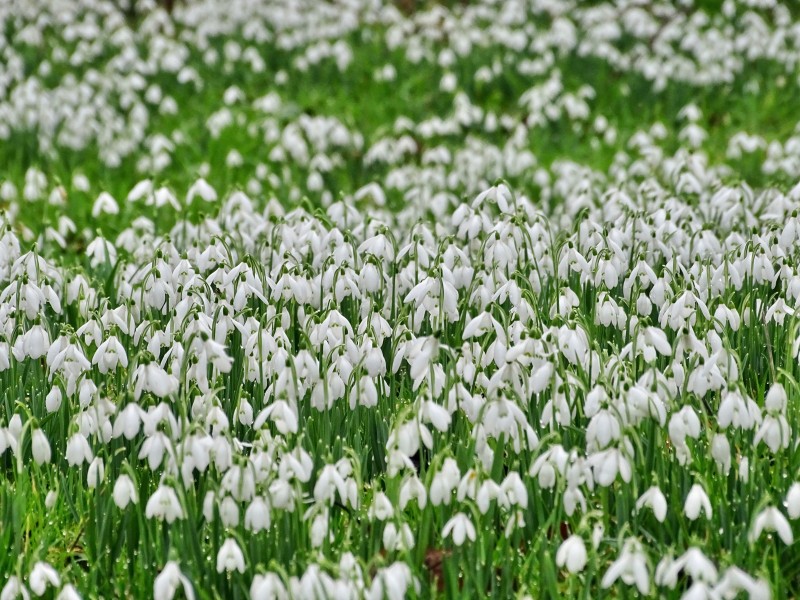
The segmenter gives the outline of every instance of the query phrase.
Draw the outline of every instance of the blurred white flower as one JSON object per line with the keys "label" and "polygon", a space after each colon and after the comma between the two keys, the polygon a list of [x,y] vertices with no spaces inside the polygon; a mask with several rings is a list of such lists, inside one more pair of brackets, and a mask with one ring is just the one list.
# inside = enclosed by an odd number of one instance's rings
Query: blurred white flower
{"label": "blurred white flower", "polygon": [[701,512],[704,512],[707,519],[711,519],[712,515],[712,509],[710,500],[702,486],[699,484],[694,484],[687,495],[684,505],[684,513],[689,520],[693,521],[698,519]]}
{"label": "blurred white flower", "polygon": [[458,512],[446,523],[442,531],[442,537],[445,538],[452,535],[453,542],[459,547],[468,539],[473,542],[476,540],[476,531],[474,525],[466,514]]}
{"label": "blurred white flower", "polygon": [[138,493],[133,482],[128,475],[122,474],[117,479],[114,486],[112,496],[117,507],[121,509],[125,509],[129,503],[138,504]]}
{"label": "blurred white flower", "polygon": [[172,600],[181,586],[187,600],[194,600],[195,597],[193,588],[188,578],[182,573],[178,564],[173,561],[168,561],[154,581],[153,596],[155,600]]}
{"label": "blurred white flower", "polygon": [[236,571],[243,573],[245,569],[245,565],[244,556],[236,540],[228,537],[222,545],[217,555],[216,566],[217,573]]}
{"label": "blurred white flower", "polygon": [[577,535],[572,535],[562,542],[556,554],[556,563],[558,567],[562,568],[566,567],[569,572],[574,574],[582,571],[586,565],[587,559],[587,552],[582,538]]}
{"label": "blurred white flower", "polygon": [[666,517],[667,511],[667,502],[665,496],[657,486],[652,486],[638,499],[635,506],[638,511],[647,506],[653,510],[654,515],[659,522],[663,523]]}
{"label": "blurred white flower", "polygon": [[794,538],[791,526],[785,516],[776,507],[767,507],[760,512],[756,517],[750,530],[748,538],[751,544],[758,540],[763,531],[776,532],[786,546],[793,544]]}

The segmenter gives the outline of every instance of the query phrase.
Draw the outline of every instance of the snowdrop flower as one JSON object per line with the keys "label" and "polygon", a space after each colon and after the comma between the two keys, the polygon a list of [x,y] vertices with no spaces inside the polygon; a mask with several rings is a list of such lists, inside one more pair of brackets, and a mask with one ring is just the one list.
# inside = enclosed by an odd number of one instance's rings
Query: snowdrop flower
{"label": "snowdrop flower", "polygon": [[696,520],[700,515],[701,511],[704,512],[707,519],[711,519],[712,515],[712,509],[710,500],[702,487],[698,484],[694,484],[687,495],[684,506],[684,513],[688,519],[692,521]]}
{"label": "snowdrop flower", "polygon": [[763,531],[769,531],[776,532],[786,546],[793,544],[794,539],[791,526],[785,516],[776,508],[770,506],[761,511],[756,517],[751,528],[748,538],[751,544],[755,542],[761,535]]}
{"label": "snowdrop flower", "polygon": [[155,600],[172,600],[180,587],[182,587],[187,600],[194,600],[194,590],[188,578],[181,572],[178,564],[174,561],[168,561],[154,581],[153,596]]}
{"label": "snowdrop flower", "polygon": [[99,457],[95,457],[91,462],[87,471],[87,486],[91,489],[95,489],[100,482],[104,479],[105,471],[104,461]]}
{"label": "snowdrop flower", "polygon": [[765,399],[765,408],[768,412],[775,413],[783,413],[785,410],[787,402],[787,396],[784,387],[779,383],[774,383],[770,388]]}
{"label": "snowdrop flower", "polygon": [[419,583],[413,575],[409,566],[403,562],[396,562],[386,567],[379,569],[372,581],[370,588],[366,592],[365,597],[369,600],[400,600],[408,596],[408,591],[410,587],[418,594],[421,588]]}
{"label": "snowdrop flower", "polygon": [[116,200],[106,191],[100,193],[100,194],[94,202],[92,206],[92,212],[91,210],[92,217],[97,218],[102,214],[115,215],[119,213],[119,207]]}
{"label": "snowdrop flower", "polygon": [[57,571],[48,563],[39,561],[35,563],[28,579],[28,583],[32,591],[38,596],[44,595],[48,586],[55,588],[59,587],[61,583],[60,577]]}
{"label": "snowdrop flower", "polygon": [[641,510],[643,507],[647,506],[651,508],[658,522],[663,523],[666,517],[667,509],[667,501],[660,489],[656,486],[652,486],[638,499],[635,506],[637,510]]}
{"label": "snowdrop flower", "polygon": [[260,496],[256,496],[250,503],[245,512],[244,523],[245,527],[250,531],[257,533],[260,531],[269,529],[271,521],[271,514],[270,507],[266,500]]}
{"label": "snowdrop flower", "polygon": [[245,567],[244,556],[236,540],[232,538],[228,538],[221,546],[217,556],[216,567],[217,572],[221,573],[224,571],[231,572],[235,570],[243,574]]}
{"label": "snowdrop flower", "polygon": [[92,360],[92,364],[96,365],[101,373],[105,374],[115,370],[120,363],[125,369],[128,365],[128,359],[124,348],[115,336],[111,336],[100,344],[95,352]]}
{"label": "snowdrop flower", "polygon": [[33,458],[38,465],[49,463],[51,459],[51,448],[46,436],[41,429],[38,428],[33,430],[31,436],[32,450]]}
{"label": "snowdrop flower", "polygon": [[608,569],[602,578],[601,587],[605,589],[611,587],[619,578],[627,585],[635,585],[641,594],[645,595],[649,594],[650,585],[649,578],[649,567],[642,551],[640,542],[634,538],[629,538],[625,542],[619,557]]}
{"label": "snowdrop flower", "polygon": [[727,437],[723,434],[719,433],[714,435],[711,445],[711,454],[715,461],[720,474],[727,475],[730,471],[732,463],[730,444]]}
{"label": "snowdrop flower", "polygon": [[329,511],[327,509],[317,510],[313,506],[305,515],[306,519],[309,515],[313,515],[312,522],[309,533],[312,548],[320,548],[324,542],[326,538],[331,539]]}
{"label": "snowdrop flower", "polygon": [[582,571],[586,565],[587,559],[587,552],[582,538],[577,535],[570,535],[560,546],[556,555],[556,563],[558,567],[562,568],[566,567],[569,572],[574,574]]}
{"label": "snowdrop flower", "polygon": [[93,268],[97,268],[101,265],[107,263],[112,266],[116,264],[117,260],[117,251],[114,245],[100,236],[96,236],[89,244],[86,249],[86,254],[90,260],[90,264]]}
{"label": "snowdrop flower", "polygon": [[442,504],[449,505],[451,499],[451,495],[458,485],[460,478],[460,472],[456,462],[451,458],[446,458],[443,463],[442,467],[434,476],[430,486],[429,494],[431,503],[435,506]]}
{"label": "snowdrop flower", "polygon": [[416,475],[412,475],[405,478],[400,488],[399,503],[400,510],[404,510],[411,500],[416,500],[420,510],[424,509],[427,503],[427,494],[425,486]]}
{"label": "snowdrop flower", "polygon": [[739,460],[738,475],[742,482],[746,484],[749,480],[749,476],[750,466],[749,459],[746,455]]}
{"label": "snowdrop flower", "polygon": [[136,202],[142,199],[149,198],[152,194],[153,188],[153,184],[151,180],[147,179],[138,182],[130,191],[127,197],[127,202]]}
{"label": "snowdrop flower", "polygon": [[593,470],[595,480],[600,486],[607,487],[612,485],[618,474],[625,483],[630,482],[632,475],[632,470],[630,462],[623,452],[616,448],[610,448],[591,455],[588,460]]}
{"label": "snowdrop flower", "polygon": [[181,211],[181,206],[173,192],[168,187],[157,188],[149,198],[157,208],[163,207],[169,205],[177,211]]}
{"label": "snowdrop flower", "polygon": [[701,427],[699,419],[693,408],[689,406],[685,406],[678,412],[673,414],[669,422],[669,429],[670,439],[677,445],[684,445],[687,437],[696,439],[699,436]]}
{"label": "snowdrop flower", "polygon": [[786,496],[785,504],[789,518],[793,520],[800,518],[800,483],[796,482],[790,486]]}
{"label": "snowdrop flower", "polygon": [[60,408],[62,401],[62,394],[61,390],[58,386],[54,386],[47,395],[45,399],[45,403],[46,409],[49,413],[56,412]]}
{"label": "snowdrop flower", "polygon": [[29,600],[30,596],[27,589],[17,576],[11,575],[0,592],[0,600],[15,600],[20,597],[24,600]]}
{"label": "snowdrop flower", "polygon": [[79,466],[84,462],[91,462],[93,459],[93,453],[86,438],[80,433],[76,433],[68,439],[66,450],[66,457],[67,461],[70,466]]}
{"label": "snowdrop flower", "polygon": [[672,589],[677,585],[680,574],[686,572],[694,581],[701,581],[708,584],[717,582],[718,573],[714,564],[697,548],[689,548],[682,556],[674,560],[670,557],[666,557],[659,562],[656,569],[655,581],[657,585],[668,587]]}
{"label": "snowdrop flower", "polygon": [[746,592],[748,596],[751,600],[769,600],[771,596],[769,584],[763,580],[757,580],[750,576],[739,568],[732,566],[727,569],[715,587],[715,591],[724,598],[735,598],[742,591]]}
{"label": "snowdrop flower", "polygon": [[22,335],[18,337],[12,349],[12,352],[17,361],[22,362],[27,357],[36,360],[47,354],[50,347],[50,340],[49,335],[41,324],[37,324],[32,327]]}
{"label": "snowdrop flower", "polygon": [[59,593],[56,597],[56,600],[81,600],[81,595],[77,591],[74,586],[70,584],[65,584],[61,589]]}
{"label": "snowdrop flower", "polygon": [[115,503],[119,509],[123,510],[127,507],[129,503],[138,504],[138,493],[132,481],[128,475],[122,474],[117,479],[114,486],[112,495]]}
{"label": "snowdrop flower", "polygon": [[166,372],[161,366],[154,362],[143,365],[139,365],[133,375],[134,387],[134,397],[138,402],[143,392],[149,392],[159,398],[164,398],[172,395],[178,390],[179,382],[175,376]]}
{"label": "snowdrop flower", "polygon": [[377,519],[381,521],[391,518],[394,512],[394,509],[391,502],[384,492],[377,492],[373,498],[373,502],[368,511],[368,517],[371,519]]}
{"label": "snowdrop flower", "polygon": [[253,578],[250,588],[250,595],[253,600],[289,600],[289,595],[283,582],[277,574],[269,572],[265,574],[256,574]]}
{"label": "snowdrop flower", "polygon": [[225,496],[219,504],[218,509],[221,522],[225,527],[232,528],[236,527],[238,525],[240,516],[239,508],[235,500],[230,496]]}
{"label": "snowdrop flower", "polygon": [[718,414],[718,423],[720,427],[724,429],[731,425],[745,429],[751,429],[756,424],[761,422],[761,416],[757,406],[752,400],[743,398],[738,392],[730,391],[723,392]]}
{"label": "snowdrop flower", "polygon": [[194,199],[198,197],[204,201],[210,203],[216,201],[218,197],[216,190],[203,178],[200,178],[194,182],[187,192],[187,204],[191,205]]}
{"label": "snowdrop flower", "polygon": [[762,440],[769,448],[771,452],[776,453],[781,449],[785,449],[789,447],[791,435],[791,429],[786,417],[782,414],[777,415],[769,414],[764,417],[763,421],[756,434],[753,442],[756,447]]}
{"label": "snowdrop flower", "polygon": [[414,547],[415,540],[411,529],[407,523],[403,523],[399,528],[393,523],[389,522],[384,529],[382,538],[384,547],[388,550],[400,551],[410,549]]}
{"label": "snowdrop flower", "polygon": [[149,498],[145,510],[145,516],[149,519],[155,518],[159,520],[165,520],[170,524],[177,519],[184,519],[183,509],[173,488],[163,484],[161,484]]}
{"label": "snowdrop flower", "polygon": [[462,512],[457,512],[445,525],[442,532],[442,537],[447,537],[451,535],[454,543],[458,546],[462,545],[467,538],[473,542],[476,540],[476,531],[474,526],[468,516]]}
{"label": "snowdrop flower", "polygon": [[528,504],[528,494],[527,489],[519,474],[515,471],[511,471],[504,479],[500,486],[502,492],[507,500],[509,505],[518,506],[522,508],[527,508]]}

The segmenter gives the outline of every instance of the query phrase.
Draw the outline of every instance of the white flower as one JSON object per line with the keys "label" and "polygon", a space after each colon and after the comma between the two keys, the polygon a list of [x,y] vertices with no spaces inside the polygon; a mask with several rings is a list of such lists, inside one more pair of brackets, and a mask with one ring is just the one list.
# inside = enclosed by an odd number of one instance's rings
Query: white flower
{"label": "white flower", "polygon": [[656,567],[655,581],[657,585],[673,588],[677,585],[680,575],[684,573],[690,576],[693,580],[708,583],[715,583],[718,579],[718,573],[714,564],[697,548],[689,548],[682,556],[674,560],[669,556],[662,559]]}
{"label": "white flower", "polygon": [[587,559],[587,553],[583,539],[577,535],[570,535],[560,546],[556,555],[556,565],[561,568],[566,567],[569,572],[574,574],[582,571],[586,565]]}
{"label": "white flower", "polygon": [[388,522],[385,528],[382,536],[384,549],[394,551],[400,551],[410,549],[414,547],[415,540],[411,529],[407,523],[403,523],[399,528],[392,522]]}
{"label": "white flower", "polygon": [[244,522],[245,528],[254,533],[264,530],[269,529],[271,521],[271,514],[269,505],[262,496],[257,496],[253,498],[245,512]]}
{"label": "white flower", "polygon": [[694,484],[690,490],[685,501],[684,508],[684,513],[688,519],[692,521],[696,520],[700,515],[702,510],[705,514],[706,518],[711,519],[712,515],[712,510],[711,503],[704,489],[698,484]]}
{"label": "white flower", "polygon": [[155,190],[151,197],[153,204],[158,208],[168,205],[172,206],[177,211],[181,211],[181,206],[173,192],[168,188],[163,186]]}
{"label": "white flower", "polygon": [[451,458],[447,458],[443,463],[441,470],[436,473],[430,485],[429,495],[431,503],[435,506],[442,504],[449,505],[451,500],[451,495],[458,485],[460,478],[460,472],[457,463]]}
{"label": "white flower", "polygon": [[148,519],[152,518],[156,518],[160,520],[165,520],[170,523],[177,519],[184,519],[183,509],[173,488],[162,484],[157,489],[150,497],[145,508],[145,514]]}
{"label": "white flower", "polygon": [[49,335],[42,325],[38,324],[32,327],[22,335],[17,338],[13,347],[12,352],[17,361],[22,361],[27,357],[37,360],[46,354],[50,347],[50,340]]}
{"label": "white flower", "polygon": [[794,540],[793,534],[791,526],[785,516],[776,507],[767,507],[758,514],[751,528],[748,538],[751,544],[755,542],[761,535],[763,531],[772,531],[777,533],[780,538],[787,546],[792,544]]}
{"label": "white flower", "polygon": [[47,438],[43,431],[38,428],[33,430],[31,439],[32,447],[32,452],[35,462],[39,465],[50,462],[51,458],[51,448]]}
{"label": "white flower", "polygon": [[187,600],[194,600],[194,593],[192,585],[186,576],[181,572],[178,563],[169,560],[154,581],[153,594],[154,600],[172,600],[181,585]]}
{"label": "white flower", "polygon": [[723,598],[735,598],[740,591],[746,592],[750,600],[770,600],[771,596],[769,584],[763,580],[756,580],[752,577],[737,567],[733,566],[727,569],[720,579],[714,590]]}
{"label": "white flower", "polygon": [[58,386],[54,386],[47,395],[45,399],[45,406],[48,413],[56,412],[60,407],[62,402],[62,394],[61,390]]}
{"label": "white flower", "polygon": [[91,489],[96,488],[99,483],[103,481],[105,473],[105,468],[103,460],[99,457],[95,457],[91,462],[87,471],[87,486]]}
{"label": "white flower", "polygon": [[274,573],[269,572],[265,574],[256,574],[253,578],[250,588],[250,595],[252,600],[289,600],[289,595],[285,586],[279,576]]}
{"label": "white flower", "polygon": [[501,489],[510,505],[514,505],[523,508],[527,508],[528,504],[528,494],[527,489],[518,472],[512,470],[505,478],[501,484]]}
{"label": "white flower", "polygon": [[84,462],[91,462],[93,459],[93,453],[86,438],[80,433],[76,433],[70,437],[67,443],[66,452],[66,457],[67,461],[70,466],[79,466]]}
{"label": "white flower", "polygon": [[425,486],[416,475],[411,475],[404,480],[400,488],[399,503],[399,508],[403,511],[412,499],[416,500],[420,510],[424,509],[427,503],[427,495]]}
{"label": "white flower", "polygon": [[48,563],[39,561],[35,563],[27,581],[31,589],[37,596],[42,596],[46,591],[48,585],[58,589],[61,583],[60,577],[57,571]]}
{"label": "white flower", "polygon": [[442,532],[442,537],[447,537],[452,534],[453,541],[457,546],[461,546],[467,538],[474,542],[476,539],[476,531],[474,526],[468,516],[461,512],[457,512],[445,525]]}
{"label": "white flower", "polygon": [[772,452],[775,453],[779,450],[788,448],[790,443],[791,433],[791,428],[786,418],[783,414],[776,415],[768,414],[764,419],[753,441],[755,447],[763,440]]}
{"label": "white flower", "polygon": [[221,546],[217,556],[216,569],[219,574],[225,571],[230,572],[236,570],[243,574],[245,567],[244,556],[236,540],[232,538],[228,538]]}
{"label": "white flower", "polygon": [[106,214],[115,215],[119,213],[119,207],[117,201],[109,193],[104,191],[96,199],[93,204],[91,213],[94,218],[98,217],[102,214]]}
{"label": "white flower", "polygon": [[173,375],[166,372],[161,366],[154,362],[143,365],[139,365],[136,370],[133,376],[134,384],[134,396],[137,401],[140,399],[142,392],[149,392],[160,398],[164,398],[173,394],[178,390],[179,383],[177,378]]}
{"label": "white flower", "polygon": [[129,503],[138,504],[138,493],[132,481],[128,475],[122,474],[116,480],[113,490],[113,499],[118,508],[125,509]]}
{"label": "white flower", "polygon": [[120,363],[123,367],[128,367],[128,359],[124,348],[115,336],[113,335],[100,344],[95,353],[92,360],[92,364],[97,365],[100,372],[105,374],[116,369]]}
{"label": "white flower", "polygon": [[790,487],[786,495],[785,504],[789,518],[793,520],[800,518],[800,482],[795,482]]}
{"label": "white flower", "polygon": [[749,480],[749,459],[746,455],[740,459],[739,465],[738,474],[742,482],[746,484]]}
{"label": "white flower", "polygon": [[194,182],[187,192],[187,204],[191,204],[196,196],[208,203],[216,201],[218,196],[216,191],[204,178],[200,178]]}
{"label": "white flower", "polygon": [[714,435],[711,445],[711,454],[715,461],[718,469],[721,474],[726,475],[730,472],[732,461],[730,444],[728,439],[722,432]]}
{"label": "white flower", "polygon": [[635,585],[641,594],[648,595],[650,587],[649,576],[649,568],[639,542],[633,538],[629,538],[625,543],[618,559],[608,568],[601,581],[601,587],[605,589],[611,587],[619,578],[627,585]]}
{"label": "white flower", "polygon": [[17,576],[11,575],[0,592],[0,600],[15,600],[20,597],[24,600],[29,600],[30,596],[27,589]]}
{"label": "white flower", "polygon": [[239,508],[235,500],[230,496],[225,496],[218,505],[219,516],[221,521],[225,527],[234,528],[238,525],[240,516]]}
{"label": "white flower", "polygon": [[368,600],[400,600],[410,595],[407,591],[412,585],[417,596],[420,590],[420,584],[413,575],[409,566],[404,562],[400,561],[383,568],[379,569],[372,581],[370,588],[366,592],[364,597]]}
{"label": "white flower", "polygon": [[368,511],[368,515],[370,519],[375,519],[382,521],[392,517],[394,513],[393,505],[384,492],[378,492],[374,495],[373,502]]}
{"label": "white flower", "polygon": [[770,388],[765,399],[765,408],[768,412],[777,413],[782,413],[785,411],[787,400],[787,395],[784,386],[779,383],[774,383]]}
{"label": "white flower", "polygon": [[101,265],[107,263],[113,266],[117,261],[117,251],[113,244],[103,238],[99,236],[93,239],[86,248],[86,254],[90,259],[90,264],[93,268],[97,268]]}
{"label": "white flower", "polygon": [[654,515],[659,522],[663,523],[666,517],[667,509],[667,502],[665,497],[658,486],[652,486],[638,499],[635,506],[638,511],[647,506],[653,510]]}
{"label": "white flower", "polygon": [[[56,597],[56,600],[81,600],[81,597],[73,585],[69,584],[65,584],[61,589],[59,593]],[[192,600],[190,597],[188,600]]]}
{"label": "white flower", "polygon": [[132,188],[127,197],[127,202],[136,202],[144,198],[151,196],[153,189],[153,184],[151,180],[147,179],[139,182]]}
{"label": "white flower", "polygon": [[595,480],[600,486],[607,487],[611,485],[619,474],[624,482],[630,482],[632,475],[632,470],[631,463],[623,452],[616,448],[610,448],[594,453],[587,459],[593,470]]}
{"label": "white flower", "polygon": [[[326,536],[329,536],[330,532],[330,523],[328,510],[324,509],[319,511],[314,515],[310,529],[310,535],[311,545],[313,548],[317,548],[321,547],[325,540]],[[313,507],[309,510],[313,511]]]}

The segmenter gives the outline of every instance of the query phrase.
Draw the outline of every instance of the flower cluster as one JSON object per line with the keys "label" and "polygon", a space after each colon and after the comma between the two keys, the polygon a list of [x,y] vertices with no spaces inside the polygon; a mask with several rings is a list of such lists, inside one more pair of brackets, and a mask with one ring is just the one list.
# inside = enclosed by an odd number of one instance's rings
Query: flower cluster
{"label": "flower cluster", "polygon": [[[716,126],[719,91],[735,85],[747,102],[774,102],[799,84],[800,16],[778,3],[725,1],[714,15],[688,3],[479,2],[453,11],[437,6],[408,15],[389,2],[191,2],[133,17],[107,1],[50,2],[1,7],[0,136],[22,148],[0,180],[0,488],[1,536],[14,551],[0,558],[1,598],[154,595],[157,599],[249,596],[253,598],[560,597],[579,593],[699,598],[788,597],[799,592],[793,528],[800,517],[800,374],[800,200],[799,129],[767,141],[759,127]],[[416,68],[436,77],[436,96],[414,116],[364,104],[363,122],[298,106],[309,100],[295,85],[326,73],[383,93],[412,79]],[[629,121],[619,116],[644,89],[671,113],[669,123]],[[580,67],[609,70],[626,82],[606,91],[582,82]],[[577,142],[541,155],[541,137]],[[773,71],[782,73],[766,101],[758,88]],[[277,69],[265,46],[284,61]]]}

